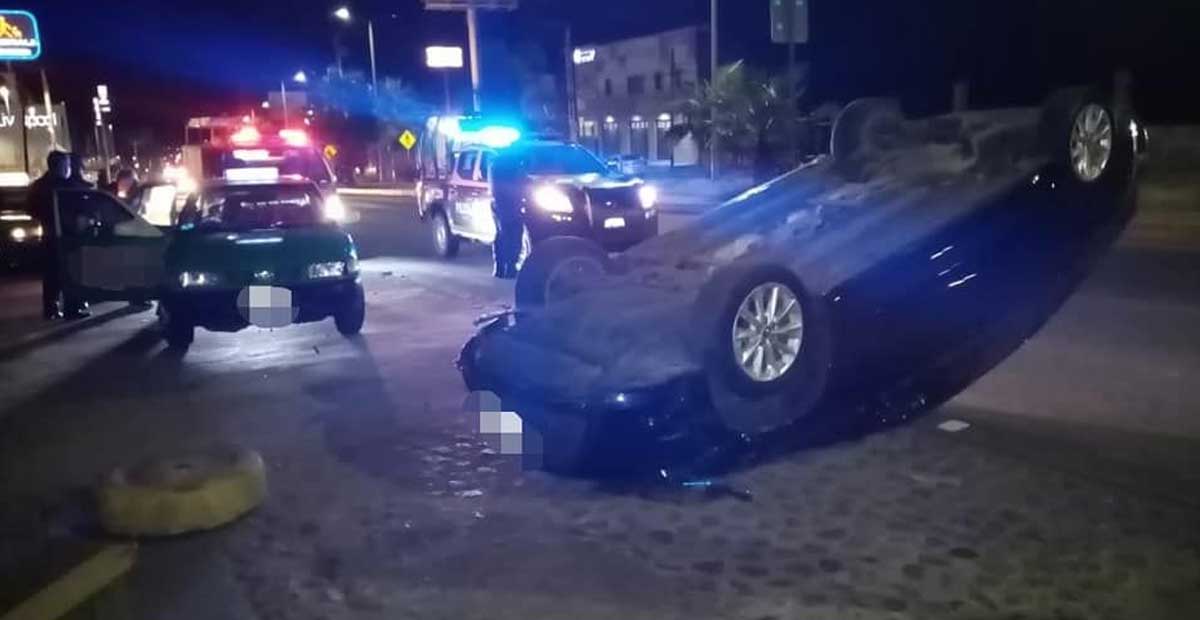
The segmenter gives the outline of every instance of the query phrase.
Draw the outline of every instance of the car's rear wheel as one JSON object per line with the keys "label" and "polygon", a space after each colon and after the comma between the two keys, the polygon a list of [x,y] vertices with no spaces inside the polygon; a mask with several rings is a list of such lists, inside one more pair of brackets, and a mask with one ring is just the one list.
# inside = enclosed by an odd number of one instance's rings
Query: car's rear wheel
{"label": "car's rear wheel", "polygon": [[705,362],[705,373],[711,399],[721,425],[738,433],[761,433],[789,424],[807,415],[825,389],[830,357],[830,332],[827,317],[818,300],[811,296],[797,277],[784,267],[773,265],[739,265],[726,268],[710,281],[697,300],[693,323]]}
{"label": "car's rear wheel", "polygon": [[865,98],[853,101],[844,108],[835,121],[831,133],[831,153],[836,170],[851,181],[865,181],[870,176],[872,155],[881,135],[886,135],[889,128],[898,128],[904,119],[898,100],[885,98]]}
{"label": "car's rear wheel", "polygon": [[1048,99],[1043,108],[1041,134],[1054,164],[1062,173],[1063,181],[1078,190],[1091,191],[1095,187],[1108,192],[1110,184],[1129,174],[1133,158],[1134,140],[1127,125],[1129,119],[1122,119],[1101,93],[1092,89],[1076,88],[1058,91]]}
{"label": "car's rear wheel", "polygon": [[458,255],[460,242],[459,238],[455,236],[450,228],[445,212],[439,208],[435,208],[430,215],[429,222],[432,249],[435,255],[441,258],[452,258]]}
{"label": "car's rear wheel", "polygon": [[164,301],[159,301],[157,308],[159,328],[169,348],[181,351],[186,351],[194,341],[195,325],[180,312],[172,308],[171,304]]}
{"label": "car's rear wheel", "polygon": [[541,241],[525,262],[518,276],[515,287],[516,306],[520,309],[531,309],[544,307],[575,296],[609,271],[611,261],[605,251],[594,242],[576,237],[557,237]]}
{"label": "car's rear wheel", "polygon": [[339,333],[345,336],[353,336],[360,333],[365,321],[365,294],[361,286],[357,286],[354,292],[334,314],[335,325]]}

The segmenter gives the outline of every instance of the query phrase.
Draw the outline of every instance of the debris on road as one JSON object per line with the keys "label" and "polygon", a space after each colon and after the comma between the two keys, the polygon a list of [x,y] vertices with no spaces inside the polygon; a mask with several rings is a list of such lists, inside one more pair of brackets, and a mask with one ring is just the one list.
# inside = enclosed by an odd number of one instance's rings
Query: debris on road
{"label": "debris on road", "polygon": [[941,423],[936,427],[939,429],[946,432],[956,433],[964,430],[972,426],[968,423],[960,420],[952,419]]}

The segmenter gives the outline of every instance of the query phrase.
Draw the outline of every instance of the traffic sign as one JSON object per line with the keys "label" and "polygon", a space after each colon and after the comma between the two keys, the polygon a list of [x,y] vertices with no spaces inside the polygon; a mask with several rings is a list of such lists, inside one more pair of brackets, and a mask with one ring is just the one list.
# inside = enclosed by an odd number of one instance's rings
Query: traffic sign
{"label": "traffic sign", "polygon": [[334,159],[337,155],[339,151],[337,147],[332,144],[328,144],[323,148],[323,153],[326,159]]}
{"label": "traffic sign", "polygon": [[802,44],[808,42],[809,34],[808,5],[811,0],[771,0],[770,8],[771,34],[773,43],[793,43]]}
{"label": "traffic sign", "polygon": [[9,61],[31,61],[40,57],[42,48],[37,21],[33,14],[27,11],[19,10],[0,10],[0,60]]}
{"label": "traffic sign", "polygon": [[407,150],[411,150],[415,146],[417,139],[411,130],[406,129],[398,138],[398,143]]}

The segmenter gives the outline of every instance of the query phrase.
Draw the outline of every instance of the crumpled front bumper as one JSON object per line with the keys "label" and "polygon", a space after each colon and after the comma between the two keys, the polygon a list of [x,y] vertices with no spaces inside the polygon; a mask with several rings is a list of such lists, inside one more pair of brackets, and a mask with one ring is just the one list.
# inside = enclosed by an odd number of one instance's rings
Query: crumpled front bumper
{"label": "crumpled front bumper", "polygon": [[542,427],[547,417],[557,415],[582,415],[606,427],[615,427],[645,433],[655,439],[667,439],[683,430],[683,422],[693,420],[696,412],[701,411],[708,403],[701,376],[693,374],[686,374],[657,384],[626,389],[622,388],[600,389],[571,392],[555,389],[544,384],[514,380],[511,372],[498,372],[502,367],[511,370],[515,361],[500,353],[495,341],[515,325],[518,318],[515,313],[507,313],[489,321],[463,346],[456,364],[469,391],[489,391],[497,395],[505,409],[514,411],[526,422],[536,428]]}

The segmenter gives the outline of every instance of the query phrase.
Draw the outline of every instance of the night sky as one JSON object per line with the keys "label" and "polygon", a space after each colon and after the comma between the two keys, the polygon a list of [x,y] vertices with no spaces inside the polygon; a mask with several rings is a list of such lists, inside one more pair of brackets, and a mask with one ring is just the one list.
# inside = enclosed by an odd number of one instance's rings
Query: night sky
{"label": "night sky", "polygon": [[[466,30],[461,14],[424,12],[420,0],[358,0],[349,4],[360,19],[347,27],[329,16],[336,3],[323,1],[139,0],[40,0],[9,5],[34,11],[41,23],[47,68],[56,99],[67,99],[74,116],[87,111],[93,86],[101,81],[111,85],[119,127],[147,125],[162,139],[181,128],[187,116],[247,108],[299,68],[317,74],[333,62],[334,36],[340,38],[349,68],[365,69],[367,62],[365,26],[360,17],[370,15],[375,23],[380,74],[404,78],[436,102],[441,83],[423,67],[423,47],[434,43],[463,44]],[[1138,80],[1138,103],[1144,113],[1158,119],[1200,121],[1200,107],[1192,94],[1196,61],[1200,60],[1198,3],[1187,0],[814,0],[814,42],[799,53],[813,60],[814,87],[819,97],[839,99],[890,92],[904,95],[919,107],[938,107],[941,86],[953,75],[972,74],[979,102],[990,104],[1032,96],[1055,84],[1106,75],[1116,63],[1133,66]],[[596,42],[707,21],[708,0],[523,0],[520,12],[488,22],[490,34],[511,40],[513,33],[542,38],[551,49],[560,35],[556,20],[570,22],[577,42]],[[744,57],[759,65],[780,66],[785,50],[767,40],[767,0],[722,0],[722,60]]]}

